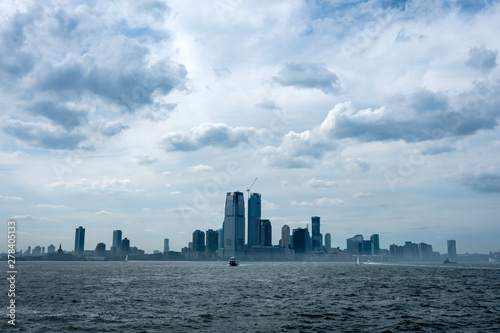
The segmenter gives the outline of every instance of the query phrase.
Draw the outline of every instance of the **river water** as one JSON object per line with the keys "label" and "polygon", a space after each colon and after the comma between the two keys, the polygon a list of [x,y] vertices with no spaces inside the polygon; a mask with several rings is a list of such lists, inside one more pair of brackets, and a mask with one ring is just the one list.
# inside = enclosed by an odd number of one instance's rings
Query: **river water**
{"label": "river water", "polygon": [[2,331],[35,332],[308,332],[380,332],[421,331],[500,332],[500,264],[451,265],[429,264],[366,264],[314,262],[276,262],[242,263],[237,267],[230,267],[224,262],[167,262],[129,261],[123,262],[17,262],[16,327],[7,326],[7,282],[3,281],[2,304]]}

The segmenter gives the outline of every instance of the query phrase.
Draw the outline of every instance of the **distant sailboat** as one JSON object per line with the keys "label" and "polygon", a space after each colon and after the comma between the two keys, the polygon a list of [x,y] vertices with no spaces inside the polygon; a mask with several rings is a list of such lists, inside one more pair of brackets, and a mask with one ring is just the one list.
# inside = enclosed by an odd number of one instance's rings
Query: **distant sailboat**
{"label": "distant sailboat", "polygon": [[128,256],[127,254],[124,260],[124,262],[128,262]]}
{"label": "distant sailboat", "polygon": [[357,260],[356,265],[359,266],[360,265],[359,256],[357,256]]}

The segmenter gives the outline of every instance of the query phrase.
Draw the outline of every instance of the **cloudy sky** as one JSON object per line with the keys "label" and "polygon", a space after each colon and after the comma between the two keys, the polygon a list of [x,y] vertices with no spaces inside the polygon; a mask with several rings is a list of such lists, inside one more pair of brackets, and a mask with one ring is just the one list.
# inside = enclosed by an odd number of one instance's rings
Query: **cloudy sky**
{"label": "cloudy sky", "polygon": [[[14,217],[18,222],[18,249],[52,244],[73,250],[75,227],[86,227],[86,250],[93,250],[99,241],[111,246],[113,229],[121,229],[132,245],[150,252],[163,247],[163,238],[169,237],[172,250],[179,250],[191,240],[193,231],[221,228],[226,191],[245,191],[258,178],[251,191],[263,194],[263,217],[272,220],[274,245],[279,242],[281,226],[305,227],[313,216],[321,216],[321,231],[331,233],[333,245],[345,248],[345,238],[379,233],[382,248],[408,241],[431,243],[436,251],[445,252],[447,239],[456,239],[458,253],[498,251],[500,247],[500,82],[499,59],[500,3],[495,1],[262,1],[232,0],[204,1],[58,1],[1,1],[0,11],[0,216],[5,222]],[[6,248],[6,223],[0,238],[1,248]]]}

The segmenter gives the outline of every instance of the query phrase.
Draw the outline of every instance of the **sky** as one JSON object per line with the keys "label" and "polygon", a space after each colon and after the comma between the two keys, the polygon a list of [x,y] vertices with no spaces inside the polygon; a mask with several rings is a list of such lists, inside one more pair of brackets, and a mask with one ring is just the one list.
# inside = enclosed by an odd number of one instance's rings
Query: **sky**
{"label": "sky", "polygon": [[169,238],[171,250],[179,251],[191,241],[193,230],[219,229],[222,225],[226,192],[246,191],[257,178],[250,191],[262,194],[262,217],[272,220],[273,244],[278,244],[284,223],[293,228],[310,226],[312,216],[321,216],[321,232],[332,234],[332,246],[346,248],[346,238],[379,233],[381,248],[407,241],[431,243],[435,251],[446,252],[446,239],[456,239],[458,253],[500,251],[500,72],[498,64],[500,9],[499,1],[297,1],[221,0],[211,1],[27,1],[6,0],[0,2],[0,192],[1,248],[7,249],[7,220],[17,220],[17,250],[53,244],[71,252],[74,248],[75,229],[82,225],[86,230],[85,250],[93,250],[100,241],[111,247],[113,230],[120,229],[133,245],[149,253],[163,249],[163,238]]}

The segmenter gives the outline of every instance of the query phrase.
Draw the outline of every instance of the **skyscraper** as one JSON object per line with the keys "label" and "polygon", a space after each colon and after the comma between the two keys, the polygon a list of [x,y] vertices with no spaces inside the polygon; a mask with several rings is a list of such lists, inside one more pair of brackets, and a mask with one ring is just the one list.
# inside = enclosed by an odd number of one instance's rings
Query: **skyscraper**
{"label": "skyscraper", "polygon": [[[245,235],[245,220],[244,197],[242,192],[228,192],[227,194],[225,206],[224,231],[224,256],[228,257],[233,256],[244,255]],[[259,208],[260,206],[260,200],[259,202]],[[260,218],[259,220],[259,226],[260,224]]]}
{"label": "skyscraper", "polygon": [[83,255],[84,253],[85,232],[85,229],[81,226],[75,230],[75,242],[74,253],[77,255]]}
{"label": "skyscraper", "polygon": [[248,243],[247,241],[249,247],[256,246],[261,244],[260,235],[261,206],[261,195],[258,193],[251,193],[248,202]]}
{"label": "skyscraper", "polygon": [[289,226],[285,224],[282,228],[281,231],[281,246],[285,248],[289,248],[290,246],[290,228]]}
{"label": "skyscraper", "polygon": [[447,247],[448,257],[449,261],[455,262],[457,257],[456,254],[456,241],[454,240],[448,240],[447,243]]}
{"label": "skyscraper", "polygon": [[212,229],[210,229],[206,231],[206,252],[211,253],[215,253],[218,248],[218,232]]}
{"label": "skyscraper", "polygon": [[315,217],[311,217],[312,225],[312,251],[320,251],[322,246],[322,235],[320,232],[320,217],[314,216]]}
{"label": "skyscraper", "polygon": [[126,238],[124,238],[121,242],[119,246],[119,252],[121,256],[123,256],[128,255],[128,254],[130,250],[130,241]]}
{"label": "skyscraper", "polygon": [[197,252],[204,252],[205,250],[205,234],[203,231],[197,230],[193,232],[193,250]]}
{"label": "skyscraper", "polygon": [[261,241],[260,245],[265,246],[272,246],[272,228],[270,220],[266,219],[261,219],[260,222],[260,241]]}
{"label": "skyscraper", "polygon": [[111,254],[114,255],[118,254],[119,249],[122,239],[122,231],[120,230],[113,230],[113,240],[111,250]]}
{"label": "skyscraper", "polygon": [[170,239],[166,238],[164,240],[164,251],[162,252],[167,253],[169,252],[169,240]]}
{"label": "skyscraper", "polygon": [[310,238],[309,232],[307,228],[303,229],[299,227],[300,228],[294,229],[293,236],[293,248],[296,254],[299,253],[309,253],[311,249]]}
{"label": "skyscraper", "polygon": [[370,241],[372,242],[372,251],[373,255],[379,255],[380,253],[379,236],[379,234],[374,234],[370,237]]}
{"label": "skyscraper", "polygon": [[326,233],[325,236],[325,249],[328,254],[331,250],[331,235],[330,233]]}

